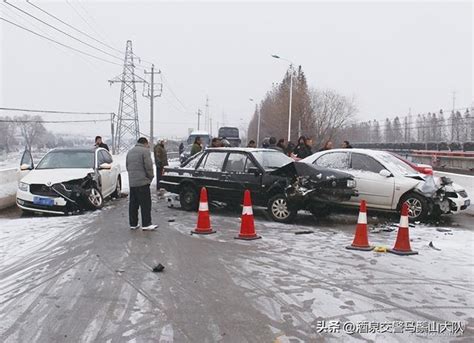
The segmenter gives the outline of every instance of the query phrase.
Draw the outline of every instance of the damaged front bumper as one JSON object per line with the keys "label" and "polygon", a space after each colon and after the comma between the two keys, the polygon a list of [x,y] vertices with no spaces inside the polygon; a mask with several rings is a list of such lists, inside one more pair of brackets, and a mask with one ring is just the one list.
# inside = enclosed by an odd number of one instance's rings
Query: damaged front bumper
{"label": "damaged front bumper", "polygon": [[96,209],[90,200],[91,190],[96,184],[93,173],[91,173],[81,179],[71,180],[66,182],[58,183],[51,185],[33,184],[29,186],[27,190],[17,189],[17,206],[24,210],[35,212],[40,212],[54,214],[66,214],[82,212],[82,211]]}

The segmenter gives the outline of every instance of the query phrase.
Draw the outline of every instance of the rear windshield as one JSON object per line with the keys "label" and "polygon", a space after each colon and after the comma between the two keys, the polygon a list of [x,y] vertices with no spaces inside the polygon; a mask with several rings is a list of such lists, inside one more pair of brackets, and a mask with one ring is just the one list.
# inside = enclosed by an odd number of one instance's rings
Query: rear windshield
{"label": "rear windshield", "polygon": [[257,151],[252,153],[261,166],[266,170],[272,170],[277,169],[293,161],[292,159],[281,152],[277,151]]}
{"label": "rear windshield", "polygon": [[238,138],[239,136],[239,132],[238,128],[235,128],[230,127],[226,128],[220,128],[219,131],[219,137],[234,138]]}
{"label": "rear windshield", "polygon": [[208,146],[210,142],[210,136],[208,135],[190,135],[187,140],[187,144],[193,144],[197,136],[201,138],[201,142],[204,146]]}
{"label": "rear windshield", "polygon": [[94,168],[94,151],[53,151],[44,156],[44,157],[39,163],[36,169],[49,169],[72,168]]}

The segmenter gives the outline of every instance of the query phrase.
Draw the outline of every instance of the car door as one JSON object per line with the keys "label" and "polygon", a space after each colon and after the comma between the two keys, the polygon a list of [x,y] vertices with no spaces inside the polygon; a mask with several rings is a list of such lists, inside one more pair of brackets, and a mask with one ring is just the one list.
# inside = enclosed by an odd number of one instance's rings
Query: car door
{"label": "car door", "polygon": [[111,168],[102,168],[102,164],[111,165],[112,161],[105,153],[103,149],[97,149],[96,152],[96,157],[97,165],[96,167],[100,175],[101,185],[101,192],[104,197],[109,195],[113,191],[112,186],[115,184],[111,181],[112,177],[112,172]]}
{"label": "car door", "polygon": [[101,152],[106,163],[111,165],[110,173],[107,174],[108,178],[107,182],[109,185],[108,192],[107,194],[112,193],[115,191],[116,187],[116,183],[118,178],[119,172],[119,166],[118,166],[113,163],[113,159],[111,154],[105,149],[102,149]]}
{"label": "car door", "polygon": [[228,155],[224,169],[223,178],[225,178],[227,184],[226,188],[229,187],[228,197],[232,199],[235,202],[242,202],[244,191],[248,189],[251,190],[252,198],[257,198],[261,189],[261,182],[262,178],[261,173],[255,173],[256,166],[248,154],[236,152],[233,152]]}
{"label": "car door", "polygon": [[352,152],[351,155],[351,162],[349,172],[355,177],[359,194],[359,198],[353,198],[352,202],[358,202],[361,200],[366,200],[368,206],[373,207],[389,209],[391,208],[394,192],[395,183],[393,176],[389,177],[380,175],[380,171],[386,169],[383,165],[371,156],[365,154]]}
{"label": "car door", "polygon": [[202,158],[194,173],[196,184],[200,187],[206,187],[209,197],[213,200],[224,201],[226,195],[230,189],[227,184],[227,183],[222,180],[222,176],[224,164],[227,155],[227,151],[210,151]]}
{"label": "car door", "polygon": [[20,180],[30,172],[30,171],[34,169],[34,165],[33,160],[31,153],[28,149],[25,149],[25,150],[20,161]]}

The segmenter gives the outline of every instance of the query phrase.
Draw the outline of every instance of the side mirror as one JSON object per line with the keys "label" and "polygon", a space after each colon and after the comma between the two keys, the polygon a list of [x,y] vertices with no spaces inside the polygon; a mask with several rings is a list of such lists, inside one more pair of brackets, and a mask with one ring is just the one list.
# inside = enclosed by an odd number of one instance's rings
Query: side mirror
{"label": "side mirror", "polygon": [[387,178],[392,176],[392,173],[389,171],[385,169],[384,169],[380,171],[379,174],[380,175],[384,177],[388,177]]}
{"label": "side mirror", "polygon": [[26,164],[22,164],[20,167],[20,169],[21,171],[32,170],[32,169],[31,165]]}
{"label": "side mirror", "polygon": [[101,165],[100,163],[99,170],[110,170],[112,167],[112,165],[108,163],[102,163]]}
{"label": "side mirror", "polygon": [[256,167],[251,167],[247,169],[248,173],[253,174],[257,176],[259,176],[261,174],[260,170]]}

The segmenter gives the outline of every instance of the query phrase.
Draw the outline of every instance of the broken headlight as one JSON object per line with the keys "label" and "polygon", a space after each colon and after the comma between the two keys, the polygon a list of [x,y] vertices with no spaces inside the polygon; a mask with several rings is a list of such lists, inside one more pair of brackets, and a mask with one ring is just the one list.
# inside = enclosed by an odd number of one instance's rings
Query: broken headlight
{"label": "broken headlight", "polygon": [[347,187],[350,188],[355,188],[356,186],[356,181],[351,179],[347,180]]}

